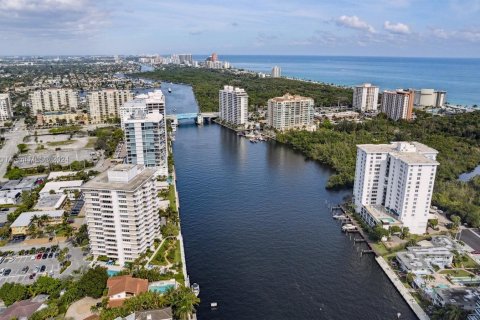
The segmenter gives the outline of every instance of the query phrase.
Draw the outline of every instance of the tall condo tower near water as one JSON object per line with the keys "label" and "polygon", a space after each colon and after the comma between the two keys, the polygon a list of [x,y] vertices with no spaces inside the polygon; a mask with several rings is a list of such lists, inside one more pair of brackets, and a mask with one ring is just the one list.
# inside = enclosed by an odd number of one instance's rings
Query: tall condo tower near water
{"label": "tall condo tower near water", "polygon": [[277,78],[281,77],[281,68],[278,66],[274,66],[272,69],[272,70],[271,74],[272,78]]}
{"label": "tall condo tower near water", "polygon": [[248,118],[248,95],[244,89],[239,88],[231,86],[224,86],[224,89],[219,91],[219,115],[221,120],[225,121],[230,124],[238,126],[239,125],[243,125],[247,122]]}
{"label": "tall condo tower near water", "polygon": [[312,98],[304,97],[297,95],[292,95],[287,93],[283,96],[274,98],[268,100],[267,120],[267,124],[271,127],[281,131],[291,129],[297,129],[310,126],[313,122],[314,110],[314,101]]}
{"label": "tall condo tower near water", "polygon": [[71,89],[47,89],[45,90],[39,90],[31,92],[29,97],[31,105],[31,113],[35,116],[40,113],[47,112],[45,111],[76,110],[78,107],[79,99],[78,92]]}
{"label": "tall condo tower near water", "polygon": [[156,184],[156,177],[155,170],[138,165],[126,164],[121,164],[99,175],[82,186],[82,190],[85,197],[85,205],[86,219],[90,241],[91,251],[94,256],[106,256],[117,261],[122,266],[127,262],[133,261],[154,244],[154,239],[160,236],[160,219],[158,213],[160,206]]}
{"label": "tall condo tower near water", "polygon": [[407,91],[401,89],[394,91],[384,91],[382,97],[381,112],[385,113],[389,118],[396,121],[401,119],[406,120],[412,120],[413,114],[414,95],[414,91],[411,90]]}
{"label": "tall condo tower near water", "polygon": [[389,144],[373,144],[357,145],[357,155],[354,188],[353,193],[356,210],[369,225],[374,226],[378,224],[386,228],[396,224],[408,227],[411,233],[422,234],[426,231],[437,165],[436,158],[438,151],[418,142],[393,142]]}
{"label": "tall condo tower near water", "polygon": [[378,107],[379,88],[369,83],[365,83],[355,87],[353,94],[353,108],[361,112],[368,112],[377,111]]}
{"label": "tall condo tower near water", "polygon": [[163,94],[160,90],[154,90],[156,91],[136,96],[134,100],[128,102],[123,105],[120,110],[121,118],[121,125],[125,132],[125,142],[127,154],[127,162],[133,164],[138,164],[156,168],[159,175],[168,175],[168,151],[166,121],[166,115],[165,98]]}

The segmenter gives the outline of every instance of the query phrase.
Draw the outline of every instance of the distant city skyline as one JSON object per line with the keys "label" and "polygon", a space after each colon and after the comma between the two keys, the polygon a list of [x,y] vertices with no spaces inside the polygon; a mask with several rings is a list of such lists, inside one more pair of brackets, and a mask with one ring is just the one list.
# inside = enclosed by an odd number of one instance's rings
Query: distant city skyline
{"label": "distant city skyline", "polygon": [[229,3],[218,0],[182,0],[174,2],[143,0],[132,2],[125,1],[61,0],[0,0],[0,55],[42,55],[135,54],[176,52],[207,53],[216,52],[220,55],[249,54],[268,55],[324,55],[426,57],[480,57],[480,0],[367,0],[360,2],[351,0],[325,1],[303,0],[296,1],[268,0],[261,1],[241,0]]}

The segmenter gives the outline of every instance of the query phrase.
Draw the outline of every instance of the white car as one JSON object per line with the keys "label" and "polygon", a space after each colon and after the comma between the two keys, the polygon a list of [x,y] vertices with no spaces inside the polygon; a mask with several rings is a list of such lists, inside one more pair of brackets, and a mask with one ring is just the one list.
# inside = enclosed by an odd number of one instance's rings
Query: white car
{"label": "white car", "polygon": [[3,274],[5,270],[5,268],[1,268],[0,271],[0,275],[4,275]]}
{"label": "white car", "polygon": [[35,260],[36,259],[36,255],[32,255],[31,258],[31,260]]}

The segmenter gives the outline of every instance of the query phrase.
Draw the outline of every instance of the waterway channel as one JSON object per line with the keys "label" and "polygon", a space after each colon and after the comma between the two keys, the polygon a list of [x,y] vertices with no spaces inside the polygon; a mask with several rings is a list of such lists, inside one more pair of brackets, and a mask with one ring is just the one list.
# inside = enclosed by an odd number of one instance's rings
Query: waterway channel
{"label": "waterway channel", "polygon": [[[180,125],[176,134],[174,149],[182,226],[188,270],[191,281],[201,285],[201,304],[198,309],[198,319],[347,319],[370,320],[397,319],[397,313],[401,313],[400,319],[417,319],[372,257],[367,255],[362,257],[352,241],[340,231],[340,226],[331,218],[327,204],[338,204],[350,191],[326,191],[325,186],[331,171],[315,162],[309,161],[286,146],[274,142],[253,144],[230,131],[215,124],[200,127],[188,122]],[[167,112],[197,112],[197,107],[190,87],[171,84],[162,84],[167,100]],[[211,311],[210,302],[218,302],[218,309]],[[173,89],[171,95],[166,91],[169,86]]]}

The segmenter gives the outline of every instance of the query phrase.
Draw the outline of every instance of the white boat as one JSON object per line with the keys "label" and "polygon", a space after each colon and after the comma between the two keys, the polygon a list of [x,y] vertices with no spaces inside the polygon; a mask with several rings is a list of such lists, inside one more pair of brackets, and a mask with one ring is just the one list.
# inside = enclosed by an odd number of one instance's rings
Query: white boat
{"label": "white boat", "polygon": [[211,308],[216,308],[218,306],[217,302],[213,302],[210,304]]}
{"label": "white boat", "polygon": [[336,219],[344,219],[347,217],[345,215],[341,214],[339,215],[333,215],[333,218]]}
{"label": "white boat", "polygon": [[200,288],[198,284],[197,283],[193,283],[191,287],[193,292],[196,296],[198,296],[200,292]]}
{"label": "white boat", "polygon": [[169,86],[168,91],[170,94],[172,91],[172,90]]}
{"label": "white boat", "polygon": [[346,232],[347,231],[351,231],[356,230],[356,227],[354,225],[350,224],[344,224],[346,225],[342,226],[342,231]]}

